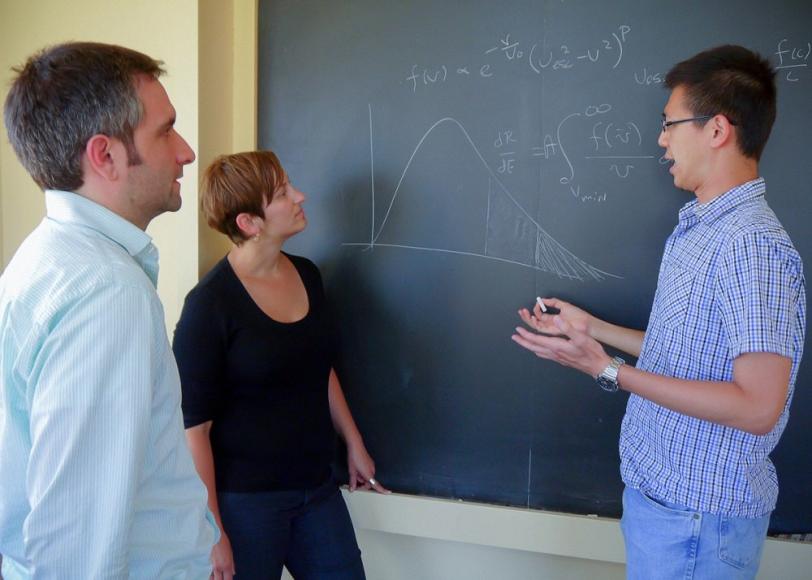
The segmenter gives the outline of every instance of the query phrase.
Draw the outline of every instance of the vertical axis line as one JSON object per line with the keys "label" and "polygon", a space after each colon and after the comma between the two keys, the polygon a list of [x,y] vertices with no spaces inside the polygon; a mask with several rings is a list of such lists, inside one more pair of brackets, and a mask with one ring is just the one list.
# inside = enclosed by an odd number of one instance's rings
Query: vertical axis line
{"label": "vertical axis line", "polygon": [[532,467],[532,445],[529,449],[528,468],[527,491],[527,508],[530,508],[531,483]]}
{"label": "vertical axis line", "polygon": [[491,176],[488,179],[488,191],[487,206],[485,226],[485,242],[484,255],[488,256],[489,225],[490,215],[490,208],[493,185]]}
{"label": "vertical axis line", "polygon": [[373,136],[372,117],[371,102],[369,105],[368,103],[369,117],[369,132],[370,146],[371,186],[371,227],[370,248],[374,247],[375,236],[374,238],[375,216],[375,187],[374,164]]}

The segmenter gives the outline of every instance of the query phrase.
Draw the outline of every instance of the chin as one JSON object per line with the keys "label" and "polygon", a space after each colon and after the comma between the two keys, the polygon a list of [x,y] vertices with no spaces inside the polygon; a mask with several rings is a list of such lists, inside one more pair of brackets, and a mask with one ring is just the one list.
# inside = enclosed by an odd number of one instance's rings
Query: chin
{"label": "chin", "polygon": [[165,212],[176,212],[180,210],[182,206],[182,201],[180,197],[169,200],[165,208]]}
{"label": "chin", "polygon": [[675,188],[682,191],[690,191],[686,187],[676,180],[674,180],[674,184],[673,182]]}
{"label": "chin", "polygon": [[673,184],[676,189],[686,190],[686,188],[683,183],[680,177],[672,172]]}

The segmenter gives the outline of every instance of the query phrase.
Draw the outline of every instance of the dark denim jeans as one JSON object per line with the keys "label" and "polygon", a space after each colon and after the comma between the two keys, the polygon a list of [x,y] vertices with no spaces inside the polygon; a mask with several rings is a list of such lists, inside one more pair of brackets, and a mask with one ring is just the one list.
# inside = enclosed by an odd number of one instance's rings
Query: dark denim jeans
{"label": "dark denim jeans", "polygon": [[224,527],[232,546],[237,577],[246,580],[280,579],[284,565],[296,580],[365,580],[365,575],[351,520],[342,496],[335,482],[331,479],[316,489],[249,493],[218,492],[219,507]]}

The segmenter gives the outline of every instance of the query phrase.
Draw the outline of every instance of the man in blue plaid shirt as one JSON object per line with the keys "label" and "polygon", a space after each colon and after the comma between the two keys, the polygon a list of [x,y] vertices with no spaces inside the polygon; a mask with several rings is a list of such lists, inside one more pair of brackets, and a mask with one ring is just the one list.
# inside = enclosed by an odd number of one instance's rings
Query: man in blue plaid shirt
{"label": "man in blue plaid shirt", "polygon": [[[680,210],[678,223],[666,244],[648,327],[644,332],[609,324],[568,303],[552,298],[542,301],[561,310],[558,316],[520,310],[522,321],[539,332],[569,335],[570,341],[518,328],[513,340],[539,356],[588,373],[606,390],[622,389],[631,393],[620,434],[621,473],[624,483],[622,530],[626,542],[628,578],[755,578],[778,488],[775,469],[769,458],[786,425],[804,341],[806,299],[801,260],[783,227],[765,201],[765,181],[759,177],[758,163],[776,115],[775,72],[766,60],[739,46],[721,46],[699,54],[674,66],[665,79],[671,94],[665,107],[659,144],[664,148],[676,186],[697,196]],[[636,368],[606,354],[601,343],[638,357]]]}

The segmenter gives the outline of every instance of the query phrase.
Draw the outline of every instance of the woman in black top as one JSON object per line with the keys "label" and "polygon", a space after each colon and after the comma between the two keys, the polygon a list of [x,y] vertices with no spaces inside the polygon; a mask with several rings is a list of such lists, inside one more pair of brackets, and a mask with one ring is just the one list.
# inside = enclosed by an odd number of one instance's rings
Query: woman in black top
{"label": "woman in black top", "polygon": [[361,488],[387,492],[374,478],[375,468],[351,415],[333,367],[333,345],[319,270],[311,261],[281,251],[285,240],[306,228],[302,193],[292,186],[275,155],[270,150],[221,156],[206,169],[201,192],[203,210],[210,226],[229,236],[235,246],[187,296],[173,343],[181,377],[184,419],[189,443],[198,470],[209,491],[209,505],[223,533],[212,554],[214,579],[229,579],[236,571],[243,578],[279,578],[284,564],[296,578],[362,579],[365,574],[344,500],[330,474],[337,430],[347,445],[350,490]]}

